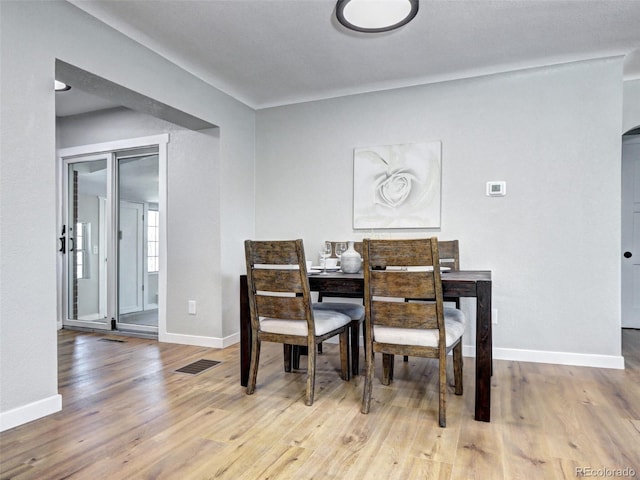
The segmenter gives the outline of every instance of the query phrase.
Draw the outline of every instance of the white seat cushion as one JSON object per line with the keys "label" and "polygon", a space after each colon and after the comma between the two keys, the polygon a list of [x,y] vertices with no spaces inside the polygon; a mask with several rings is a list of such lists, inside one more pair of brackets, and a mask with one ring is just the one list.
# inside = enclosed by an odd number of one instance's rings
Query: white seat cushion
{"label": "white seat cushion", "polygon": [[[438,347],[438,342],[439,334],[437,329],[423,330],[407,328],[386,327],[384,326],[374,325],[373,334],[376,342],[394,344],[433,347]],[[454,343],[463,335],[466,324],[466,318],[463,312],[455,308],[445,307],[444,312],[446,336],[446,342],[447,348]]]}
{"label": "white seat cushion", "polygon": [[[302,336],[307,336],[307,322],[302,320],[292,320],[268,318],[260,318],[260,327],[261,331],[272,333]],[[351,318],[345,314],[329,310],[314,310],[315,332],[316,336],[323,335],[344,325],[350,324]]]}
{"label": "white seat cushion", "polygon": [[365,311],[363,305],[354,303],[344,302],[320,302],[318,303],[314,303],[313,306],[314,311],[327,310],[331,310],[342,313],[348,316],[353,320],[358,320],[363,319]]}

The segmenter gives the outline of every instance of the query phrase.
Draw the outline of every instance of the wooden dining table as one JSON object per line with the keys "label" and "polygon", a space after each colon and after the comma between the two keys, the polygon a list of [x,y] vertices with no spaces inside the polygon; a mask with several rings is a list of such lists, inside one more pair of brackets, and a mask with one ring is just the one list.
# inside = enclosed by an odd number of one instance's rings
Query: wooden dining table
{"label": "wooden dining table", "polygon": [[[475,381],[475,419],[479,421],[490,422],[492,359],[491,303],[492,297],[492,284],[491,271],[468,270],[442,272],[442,280],[443,294],[444,298],[467,297],[476,298]],[[364,297],[364,279],[362,273],[350,274],[338,272],[324,275],[309,275],[310,291],[343,295],[351,297]],[[251,352],[251,328],[250,313],[246,275],[240,275],[240,350],[241,360],[240,384],[245,387],[248,381]]]}

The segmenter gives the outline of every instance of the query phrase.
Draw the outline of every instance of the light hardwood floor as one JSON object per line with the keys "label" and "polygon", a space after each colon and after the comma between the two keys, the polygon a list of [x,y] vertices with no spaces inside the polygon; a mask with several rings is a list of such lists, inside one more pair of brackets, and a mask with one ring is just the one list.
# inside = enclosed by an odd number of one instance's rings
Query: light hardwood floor
{"label": "light hardwood floor", "polygon": [[[491,424],[473,421],[474,361],[465,357],[464,375],[465,395],[461,397],[448,393],[447,428],[437,426],[437,364],[434,360],[411,358],[409,362],[396,361],[394,380],[388,388],[375,381],[370,414],[361,415],[362,376],[345,383],[339,378],[338,345],[325,344],[325,353],[319,355],[314,406],[304,406],[305,371],[282,372],[282,345],[264,344],[256,392],[250,397],[239,384],[239,346],[220,350],[158,343],[148,339],[113,337],[127,342],[107,342],[102,335],[60,330],[59,335],[59,390],[63,397],[63,411],[0,434],[0,478],[5,479],[272,479],[460,479],[577,478],[580,469],[633,469],[640,479],[640,330],[624,330],[623,349],[628,366],[625,371],[502,361],[494,361]],[[202,358],[223,362],[196,377],[173,372],[178,368]]]}

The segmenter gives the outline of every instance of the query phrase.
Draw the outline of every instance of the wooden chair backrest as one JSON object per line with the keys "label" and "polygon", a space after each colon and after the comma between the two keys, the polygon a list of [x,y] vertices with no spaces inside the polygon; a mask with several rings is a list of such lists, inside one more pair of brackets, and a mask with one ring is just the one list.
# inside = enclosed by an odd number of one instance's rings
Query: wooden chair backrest
{"label": "wooden chair backrest", "polygon": [[285,241],[245,241],[245,251],[247,271],[247,281],[252,325],[255,329],[259,329],[259,319],[263,317],[307,321],[310,332],[314,332],[310,293],[303,244],[302,239]]}
{"label": "wooden chair backrest", "polygon": [[[363,253],[363,242],[354,242],[354,248],[362,257]],[[336,243],[339,243],[336,241],[331,241],[332,247],[332,256],[336,258],[335,251],[335,247]],[[347,244],[348,242],[347,241],[343,241],[343,243]]]}
{"label": "wooden chair backrest", "polygon": [[440,265],[443,267],[449,267],[452,271],[456,271],[460,270],[459,251],[459,244],[458,240],[454,240],[442,241],[438,240],[438,245]]}
{"label": "wooden chair backrest", "polygon": [[[440,331],[441,342],[444,342],[444,322],[442,288],[437,238],[425,239],[387,240],[364,239],[364,250],[365,313],[369,325],[421,329],[436,329]],[[427,302],[401,302],[397,298],[409,298],[429,301]]]}

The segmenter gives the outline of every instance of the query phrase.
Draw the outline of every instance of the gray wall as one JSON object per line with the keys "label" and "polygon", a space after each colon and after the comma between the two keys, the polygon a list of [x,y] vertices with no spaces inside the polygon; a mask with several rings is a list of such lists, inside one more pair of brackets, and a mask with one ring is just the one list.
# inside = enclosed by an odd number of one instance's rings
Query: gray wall
{"label": "gray wall", "polygon": [[[217,230],[225,233],[220,242],[217,269],[210,274],[212,289],[225,299],[237,298],[238,276],[244,265],[242,241],[254,235],[253,184],[255,115],[252,110],[65,2],[58,1],[4,2],[0,3],[0,136],[0,219],[2,227],[0,231],[0,430],[58,410],[61,406],[57,383],[56,329],[57,319],[56,274],[57,250],[54,92],[52,88],[56,58],[202,119],[220,128],[217,199],[219,222]],[[238,301],[225,301],[224,305],[215,306],[218,323],[185,327],[187,335],[203,330],[232,342],[237,332]],[[193,226],[185,225],[184,235],[193,234]],[[190,209],[197,207],[187,202],[178,207]],[[190,217],[185,214],[182,222],[188,225]],[[210,188],[200,182],[198,189]],[[185,182],[197,180],[193,174]]]}
{"label": "gray wall", "polygon": [[[550,67],[261,110],[257,114],[256,209],[256,235],[261,238],[302,237],[312,256],[322,239],[356,239],[379,235],[391,237],[427,235],[460,240],[462,267],[493,270],[493,307],[498,310],[498,324],[493,327],[496,358],[516,358],[563,363],[620,364],[620,197],[622,85],[622,59],[610,59]],[[437,230],[355,231],[352,226],[353,147],[418,142],[442,140],[442,228]],[[507,197],[485,197],[485,183],[490,180],[507,181]],[[474,344],[473,321],[464,341],[467,346]],[[473,320],[474,305],[464,303]]]}
{"label": "gray wall", "polygon": [[624,82],[624,110],[622,131],[626,132],[632,129],[640,126],[640,79]]}

